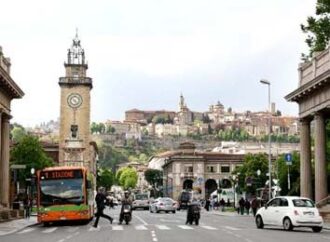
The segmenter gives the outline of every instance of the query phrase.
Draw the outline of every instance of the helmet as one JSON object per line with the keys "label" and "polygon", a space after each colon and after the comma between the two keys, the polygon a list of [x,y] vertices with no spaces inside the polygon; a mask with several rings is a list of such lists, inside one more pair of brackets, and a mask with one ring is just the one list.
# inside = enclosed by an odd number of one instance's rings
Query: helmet
{"label": "helmet", "polygon": [[126,199],[127,198],[129,197],[129,192],[128,191],[124,191],[124,195]]}

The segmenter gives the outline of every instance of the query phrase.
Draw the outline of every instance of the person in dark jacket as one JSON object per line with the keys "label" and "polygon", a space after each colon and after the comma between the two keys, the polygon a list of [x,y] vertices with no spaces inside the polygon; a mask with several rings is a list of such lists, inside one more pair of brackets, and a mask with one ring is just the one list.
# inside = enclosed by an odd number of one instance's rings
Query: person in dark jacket
{"label": "person in dark jacket", "polygon": [[245,202],[244,198],[242,197],[239,201],[239,206],[241,215],[243,215],[244,214]]}
{"label": "person in dark jacket", "polygon": [[252,203],[251,201],[251,206],[253,214],[254,218],[255,217],[259,206],[259,203],[257,198],[253,198]]}
{"label": "person in dark jacket", "polygon": [[205,207],[206,211],[209,211],[210,207],[210,199],[206,199],[205,203]]}
{"label": "person in dark jacket", "polygon": [[[124,205],[128,205],[132,206],[132,200],[130,199],[130,195],[128,191],[125,191],[124,194],[124,199],[122,201],[122,205],[120,214],[119,219],[119,224],[123,224],[122,223],[124,219],[124,215],[123,217],[124,214],[123,212],[124,210]],[[132,211],[131,209],[130,215],[132,216]]]}
{"label": "person in dark jacket", "polygon": [[250,208],[251,206],[250,202],[246,197],[245,202],[245,207],[247,215],[249,215]]}
{"label": "person in dark jacket", "polygon": [[108,219],[112,225],[113,218],[103,213],[104,208],[105,210],[106,200],[107,200],[105,195],[104,193],[105,191],[103,187],[100,187],[96,196],[95,199],[97,207],[97,211],[95,215],[96,219],[94,224],[93,227],[97,228],[98,222],[100,217],[102,217]]}

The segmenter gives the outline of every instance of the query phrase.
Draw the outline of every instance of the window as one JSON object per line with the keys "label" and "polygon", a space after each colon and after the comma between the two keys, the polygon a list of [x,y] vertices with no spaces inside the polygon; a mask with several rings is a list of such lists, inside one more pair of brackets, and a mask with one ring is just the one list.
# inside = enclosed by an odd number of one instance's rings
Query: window
{"label": "window", "polygon": [[281,198],[280,201],[280,206],[283,207],[288,207],[288,200],[284,198]]}
{"label": "window", "polygon": [[216,167],[214,166],[207,166],[207,172],[210,173],[215,173],[216,171]]}
{"label": "window", "polygon": [[276,198],[272,200],[267,204],[267,206],[272,207],[276,207],[280,206],[281,200],[277,198]]}
{"label": "window", "polygon": [[230,171],[230,167],[228,166],[221,166],[221,173],[229,173]]}
{"label": "window", "polygon": [[185,173],[189,173],[193,172],[193,166],[186,166],[185,165],[184,170]]}
{"label": "window", "polygon": [[306,199],[295,199],[293,200],[292,200],[295,207],[313,207],[315,206],[313,201]]}

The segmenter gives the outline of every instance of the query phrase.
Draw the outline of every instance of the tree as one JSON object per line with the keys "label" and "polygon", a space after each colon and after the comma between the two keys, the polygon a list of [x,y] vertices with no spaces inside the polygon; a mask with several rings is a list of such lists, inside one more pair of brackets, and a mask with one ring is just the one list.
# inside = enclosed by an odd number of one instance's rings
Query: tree
{"label": "tree", "polygon": [[147,169],[144,173],[145,178],[147,182],[153,186],[155,186],[156,182],[159,186],[159,184],[162,184],[162,180],[163,172],[159,170],[155,169]]}
{"label": "tree", "polygon": [[285,155],[281,155],[277,160],[276,163],[278,167],[278,171],[279,185],[281,188],[281,195],[299,195],[300,193],[300,157],[298,153],[297,152],[293,152],[292,157],[292,165],[289,166],[290,172],[290,191],[288,188],[288,166],[286,163],[285,159]]}
{"label": "tree", "polygon": [[[268,172],[268,159],[266,154],[259,153],[261,154],[249,154],[245,155],[243,165],[237,168],[233,173],[237,175],[238,182],[238,186],[243,190],[247,191],[249,193],[255,193],[256,189],[259,188],[264,187],[267,180],[266,172],[267,174]],[[252,179],[252,184],[250,185],[246,183],[247,179],[248,178]],[[258,170],[260,170],[260,176],[256,175]]]}
{"label": "tree", "polygon": [[301,24],[301,30],[308,35],[305,41],[310,49],[309,50],[309,55],[302,54],[302,59],[307,60],[311,58],[314,52],[322,51],[326,48],[328,43],[330,39],[330,0],[317,0],[316,7],[316,17],[309,16],[307,19],[307,24],[305,25]]}
{"label": "tree", "polygon": [[99,187],[100,186],[104,187],[108,190],[110,190],[112,185],[114,184],[115,177],[112,171],[108,169],[103,169],[99,171],[100,175],[98,177],[98,182],[97,186]]}
{"label": "tree", "polygon": [[25,131],[24,127],[16,126],[14,125],[12,130],[11,131],[12,140],[16,143],[22,142],[21,141],[27,134],[26,129]]}
{"label": "tree", "polygon": [[26,165],[26,170],[20,170],[19,178],[24,182],[26,178],[30,177],[30,168],[34,168],[37,170],[45,168],[53,165],[53,162],[51,158],[47,156],[42,147],[37,137],[29,135],[25,135],[21,140],[11,151],[11,164],[19,164]]}
{"label": "tree", "polygon": [[119,179],[119,183],[124,189],[135,188],[136,184],[137,184],[138,176],[137,172],[134,168],[128,167],[124,167],[126,168],[122,168],[122,170],[120,173]]}

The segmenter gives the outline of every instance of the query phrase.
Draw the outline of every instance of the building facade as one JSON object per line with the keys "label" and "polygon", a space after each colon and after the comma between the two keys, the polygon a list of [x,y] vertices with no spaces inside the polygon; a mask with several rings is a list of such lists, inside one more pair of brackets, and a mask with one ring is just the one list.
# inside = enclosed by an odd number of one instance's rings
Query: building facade
{"label": "building facade", "polygon": [[[327,171],[328,161],[326,159],[326,122],[330,117],[330,47],[322,52],[315,53],[311,61],[300,64],[298,71],[299,73],[299,83],[298,88],[285,97],[288,101],[297,102],[299,106],[300,132],[301,155],[300,168],[300,187],[301,195],[307,197],[314,199],[312,185],[312,174],[315,173],[315,201],[320,202],[330,196],[329,193],[328,183],[329,175]],[[311,136],[315,137],[314,153],[315,172],[312,172],[312,163]],[[311,122],[315,122],[314,135],[311,131]]]}
{"label": "building facade", "polygon": [[90,122],[90,92],[92,88],[92,78],[87,77],[87,72],[88,66],[85,58],[85,54],[84,50],[81,46],[77,34],[73,41],[72,45],[67,54],[67,61],[64,65],[65,69],[65,77],[59,78],[59,85],[61,90],[60,111],[59,151],[59,165],[70,166],[84,166],[90,169],[90,171],[96,174],[96,165],[95,161],[96,157],[96,153],[95,146],[91,139]]}
{"label": "building facade", "polygon": [[0,47],[0,207],[9,207],[10,191],[10,174],[9,160],[10,148],[10,131],[11,107],[11,103],[12,99],[18,98],[22,98],[24,94],[23,92],[10,76],[10,70],[11,64],[10,59],[5,57],[3,54],[1,46]]}
{"label": "building facade", "polygon": [[231,184],[231,174],[237,166],[243,165],[244,155],[238,154],[227,154],[216,152],[200,152],[195,150],[195,145],[192,143],[182,143],[177,151],[167,152],[158,157],[164,160],[163,171],[163,187],[165,195],[171,197],[176,200],[183,189],[191,189],[197,192],[201,198],[209,198],[212,192],[213,192],[224,184]]}

